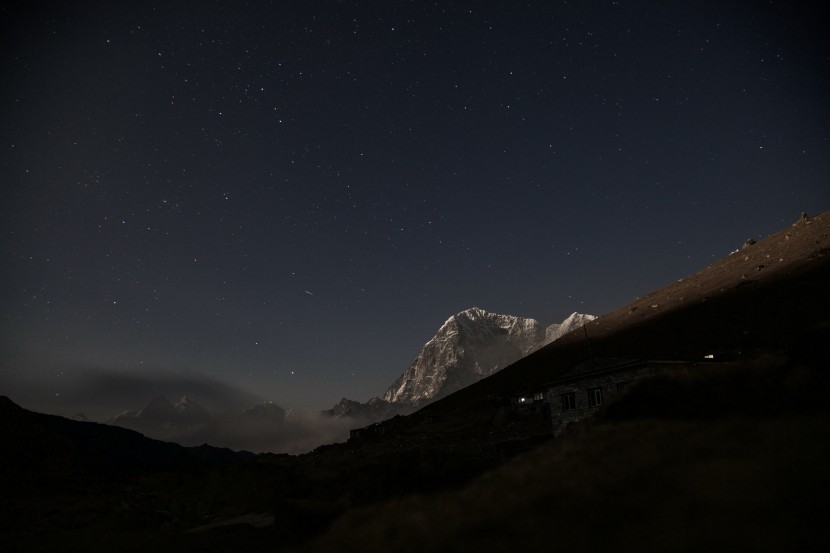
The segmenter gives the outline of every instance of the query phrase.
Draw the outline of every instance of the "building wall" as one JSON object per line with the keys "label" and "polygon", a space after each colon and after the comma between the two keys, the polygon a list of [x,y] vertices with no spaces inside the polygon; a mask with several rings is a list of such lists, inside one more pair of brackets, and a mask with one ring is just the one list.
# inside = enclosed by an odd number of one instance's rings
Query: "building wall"
{"label": "building wall", "polygon": [[[611,371],[553,385],[548,391],[548,397],[554,434],[558,434],[564,426],[592,415],[613,397],[624,390],[618,390],[618,385],[625,385],[638,379],[650,376],[660,371],[659,367],[645,365],[616,371]],[[593,407],[590,403],[590,390],[601,389],[602,403]],[[564,410],[562,395],[573,393],[574,405],[574,410]]]}

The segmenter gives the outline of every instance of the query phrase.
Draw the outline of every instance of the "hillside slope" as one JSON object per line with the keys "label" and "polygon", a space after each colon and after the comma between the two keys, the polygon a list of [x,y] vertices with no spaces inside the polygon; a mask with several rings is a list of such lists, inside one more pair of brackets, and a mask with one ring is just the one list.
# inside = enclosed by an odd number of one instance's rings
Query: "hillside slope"
{"label": "hillside slope", "polygon": [[430,495],[418,494],[351,511],[335,523],[325,536],[299,550],[306,553],[367,551],[436,552],[454,550],[488,552],[524,550],[679,552],[719,551],[730,552],[827,551],[830,540],[824,529],[830,495],[830,480],[826,473],[830,435],[830,412],[821,398],[830,391],[827,374],[770,360],[735,368],[712,367],[697,374],[660,377],[609,406],[601,418],[575,426],[554,441],[479,478],[462,489]]}
{"label": "hillside slope", "polygon": [[830,412],[826,399],[830,393],[830,238],[830,214],[797,220],[796,224],[721,260],[695,274],[631,302],[586,326],[590,348],[583,332],[576,333],[526,357],[511,366],[406,418],[378,446],[405,448],[407,443],[442,443],[448,452],[454,444],[483,443],[498,430],[498,400],[516,391],[538,388],[589,355],[694,360],[712,352],[729,354],[725,363],[685,363],[659,377],[635,383],[626,394],[606,404],[598,416],[573,426],[556,439],[458,488],[431,495],[414,495],[351,510],[322,537],[297,551],[445,551],[454,549],[482,551],[553,548],[580,551],[826,551],[830,545],[824,526],[830,502],[830,480],[825,473],[830,457]]}
{"label": "hillside slope", "polygon": [[[2,503],[4,539],[19,550],[82,551],[286,551],[413,551],[540,549],[678,551],[824,551],[828,543],[822,528],[830,498],[827,465],[830,334],[830,215],[824,214],[797,224],[585,325],[586,331],[570,334],[494,374],[406,416],[396,417],[375,433],[296,457],[260,455],[253,461],[208,467],[178,455],[184,448],[154,442],[130,458],[174,453],[168,474],[130,472],[127,484],[116,478],[96,487],[96,464],[84,464],[90,454],[109,463],[116,436],[86,440],[52,431],[73,421],[27,413],[8,403],[3,425],[5,482],[11,491]],[[626,394],[606,404],[601,416],[573,426],[553,440],[549,418],[511,415],[509,395],[539,388],[590,355],[692,360],[662,377],[636,382]],[[709,352],[728,352],[733,360],[723,364],[693,362]],[[129,430],[110,428],[129,445],[144,439]],[[68,429],[96,429],[88,423],[73,423]],[[60,472],[66,462],[80,472]]]}
{"label": "hillside slope", "polygon": [[436,412],[454,409],[454,404],[477,403],[492,397],[536,387],[555,378],[563,371],[593,356],[641,358],[696,359],[713,352],[737,352],[778,351],[797,356],[807,350],[827,351],[825,337],[830,329],[830,216],[829,212],[806,219],[799,218],[794,224],[718,261],[696,273],[656,290],[586,324],[585,331],[565,336],[497,373],[425,409]]}

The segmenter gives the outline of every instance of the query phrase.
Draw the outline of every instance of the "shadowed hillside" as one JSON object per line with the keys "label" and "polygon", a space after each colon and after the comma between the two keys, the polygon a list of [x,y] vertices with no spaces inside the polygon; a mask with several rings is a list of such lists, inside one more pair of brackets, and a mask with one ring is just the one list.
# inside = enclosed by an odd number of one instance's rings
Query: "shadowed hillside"
{"label": "shadowed hillside", "polygon": [[[336,523],[325,537],[303,551],[443,551],[448,549],[503,551],[518,547],[562,547],[579,551],[637,550],[642,551],[745,551],[824,550],[828,540],[820,530],[830,496],[830,483],[823,470],[828,461],[828,376],[826,371],[830,340],[830,221],[825,214],[805,220],[727,257],[693,275],[647,295],[586,325],[586,332],[573,333],[496,374],[410,416],[410,426],[430,433],[429,421],[441,420],[440,428],[463,427],[466,437],[478,431],[481,442],[497,418],[497,399],[553,381],[563,371],[593,356],[690,360],[656,379],[639,382],[616,402],[608,403],[601,417],[570,428],[553,442],[477,480],[462,490],[431,496],[415,496],[352,512]],[[710,353],[727,353],[731,364],[693,363]],[[433,428],[444,444],[455,439]]]}
{"label": "shadowed hillside", "polygon": [[489,397],[535,387],[555,379],[563,371],[589,358],[590,353],[596,356],[643,358],[698,359],[713,352],[784,352],[792,356],[809,355],[815,357],[828,353],[828,343],[824,339],[830,332],[830,295],[827,284],[830,280],[830,212],[811,218],[799,219],[791,226],[728,256],[696,273],[637,299],[585,325],[584,330],[569,334],[490,377],[423,411],[448,409],[455,403],[481,402]]}
{"label": "shadowed hillside", "polygon": [[[821,550],[828,540],[818,531],[830,498],[824,467],[828,460],[828,360],[830,356],[830,214],[796,221],[795,225],[728,256],[697,273],[631,302],[485,379],[413,413],[365,430],[347,443],[325,446],[302,456],[262,455],[246,460],[225,452],[219,464],[212,449],[190,449],[148,440],[131,431],[30,413],[4,399],[0,434],[5,492],[2,504],[4,541],[20,551],[230,551],[369,551],[510,550],[518,546],[586,551]],[[594,357],[638,358],[673,361],[661,375],[637,383],[604,405],[598,417],[570,426],[555,439],[545,411],[521,414],[510,401],[515,394],[542,389],[569,369]],[[729,362],[703,361],[712,352]]]}
{"label": "shadowed hillside", "polygon": [[827,374],[801,365],[793,367],[779,358],[732,366],[712,366],[692,372],[685,371],[645,381],[607,408],[598,419],[572,427],[553,443],[513,461],[459,491],[406,497],[376,507],[354,510],[337,522],[323,539],[301,550],[305,552],[332,551],[507,551],[523,548],[602,552],[607,551],[826,551],[830,541],[823,529],[830,498],[830,477],[826,475],[830,438],[830,412],[824,399],[830,391]]}

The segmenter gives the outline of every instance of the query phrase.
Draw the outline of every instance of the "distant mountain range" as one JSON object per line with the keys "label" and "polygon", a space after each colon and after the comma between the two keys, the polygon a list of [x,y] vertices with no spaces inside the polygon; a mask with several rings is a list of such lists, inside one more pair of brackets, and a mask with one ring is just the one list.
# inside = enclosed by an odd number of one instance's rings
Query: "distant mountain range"
{"label": "distant mountain range", "polygon": [[[235,452],[228,449],[208,446],[190,447],[150,439],[132,430],[92,422],[72,420],[64,417],[33,412],[20,407],[7,397],[0,395],[0,438],[6,448],[0,454],[0,464],[3,468],[0,480],[5,489],[23,485],[19,482],[28,480],[45,490],[56,484],[70,487],[80,482],[94,482],[97,487],[111,481],[173,470],[191,470],[200,466],[218,464],[253,458],[254,454],[249,452]],[[154,406],[163,405],[161,401],[153,401]]]}
{"label": "distant mountain range", "polygon": [[215,417],[193,398],[185,396],[174,402],[161,395],[153,398],[142,409],[135,411],[126,411],[106,423],[130,429],[156,439],[177,441],[186,445],[194,445],[214,436],[226,434],[239,427],[274,429],[279,428],[286,421],[286,410],[273,402],[269,401],[258,404],[242,412]]}
{"label": "distant mountain range", "polygon": [[592,315],[573,313],[562,322],[545,327],[536,320],[511,315],[497,314],[474,307],[450,317],[421,349],[413,362],[387,390],[382,398],[373,398],[365,404],[345,398],[324,414],[339,417],[348,416],[376,421],[398,414],[406,414],[431,402],[446,396],[496,372],[536,350],[596,318]]}
{"label": "distant mountain range", "polygon": [[[4,551],[227,551],[349,551],[440,550],[498,551],[549,547],[552,535],[579,550],[604,551],[633,537],[644,551],[828,551],[828,537],[822,522],[830,496],[825,477],[830,424],[828,360],[830,356],[830,212],[796,223],[675,282],[637,298],[585,326],[591,349],[582,331],[568,334],[469,386],[347,442],[320,447],[301,455],[257,455],[206,446],[189,448],[148,439],[127,429],[30,412],[0,395],[0,529]],[[639,382],[554,438],[550,418],[510,409],[510,397],[544,387],[590,359],[605,356],[671,360],[676,368]],[[177,426],[199,411],[192,400],[171,402],[157,398],[134,416]],[[473,341],[465,340],[467,329],[490,324],[459,317],[444,337],[460,358],[471,355]],[[297,420],[267,402],[233,417],[244,422],[285,417],[284,430]],[[343,400],[334,415],[365,407],[374,413],[401,405],[378,398],[365,404]],[[708,352],[735,352],[733,360],[702,361]],[[491,328],[493,335],[521,350],[504,332]],[[514,321],[507,329],[534,327]],[[330,422],[353,422],[336,416]]]}
{"label": "distant mountain range", "polygon": [[[350,419],[356,420],[348,426],[365,424],[411,413],[431,402],[446,396],[496,372],[538,349],[594,319],[592,315],[573,313],[562,322],[545,327],[534,319],[493,313],[474,307],[450,317],[421,349],[413,362],[386,391],[383,398],[375,397],[365,403],[345,398],[330,409],[322,412],[325,418],[340,419],[343,425]],[[107,423],[137,431],[149,437],[191,445],[210,442],[252,449],[258,444],[251,441],[256,433],[271,437],[267,443],[273,442],[277,434],[297,432],[285,426],[291,417],[282,407],[272,402],[261,403],[243,412],[214,416],[194,398],[185,395],[174,402],[161,395],[152,398],[142,409],[123,412]],[[239,441],[240,434],[246,436],[245,441]]]}
{"label": "distant mountain range", "polygon": [[128,411],[119,415],[109,422],[110,424],[136,430],[144,433],[148,430],[153,431],[159,429],[178,430],[208,424],[212,421],[210,413],[196,401],[188,396],[184,396],[176,402],[172,402],[163,396],[156,396],[143,408],[137,411]]}
{"label": "distant mountain range", "polygon": [[[423,346],[413,362],[388,388],[382,398],[376,397],[365,403],[345,398],[321,415],[337,419],[356,419],[358,424],[368,423],[408,414],[429,403],[446,396],[496,372],[597,317],[574,312],[562,322],[545,327],[534,319],[493,313],[474,307],[450,317],[438,330],[434,337]],[[290,417],[286,410],[272,402],[265,402],[240,413],[214,416],[195,399],[186,395],[175,401],[160,395],[153,398],[141,409],[123,412],[106,423],[137,431],[152,438],[193,445],[254,428],[270,434],[283,426]],[[251,446],[248,442],[238,445]],[[79,414],[78,419],[87,420]]]}

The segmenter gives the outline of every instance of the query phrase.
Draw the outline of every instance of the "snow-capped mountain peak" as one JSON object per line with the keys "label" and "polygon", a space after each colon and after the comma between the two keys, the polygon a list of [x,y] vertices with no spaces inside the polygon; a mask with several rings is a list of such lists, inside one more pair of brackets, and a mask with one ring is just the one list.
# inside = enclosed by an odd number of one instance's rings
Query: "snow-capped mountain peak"
{"label": "snow-capped mountain peak", "polygon": [[477,307],[473,307],[453,315],[441,327],[432,339],[425,344],[411,365],[387,390],[383,397],[386,402],[419,405],[449,394],[493,373],[516,361],[556,338],[593,319],[593,316],[575,313],[551,330],[545,329],[538,321],[528,318],[492,313]]}
{"label": "snow-capped mountain peak", "polygon": [[546,330],[545,345],[583,326],[596,318],[596,316],[574,312],[565,319],[562,323],[549,325]]}

